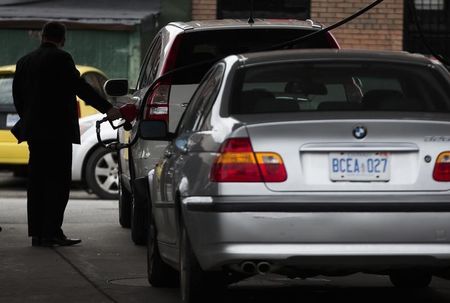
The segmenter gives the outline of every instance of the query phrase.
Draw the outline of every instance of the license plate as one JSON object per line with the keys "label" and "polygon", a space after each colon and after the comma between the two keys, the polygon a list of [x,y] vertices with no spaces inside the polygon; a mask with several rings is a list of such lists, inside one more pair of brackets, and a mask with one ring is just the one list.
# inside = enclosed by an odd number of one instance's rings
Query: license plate
{"label": "license plate", "polygon": [[7,114],[6,123],[6,127],[10,127],[10,128],[14,126],[19,119],[19,115],[17,114]]}
{"label": "license plate", "polygon": [[390,180],[390,153],[384,152],[340,152],[338,153],[330,153],[329,156],[330,180],[335,181],[381,181],[385,182]]}

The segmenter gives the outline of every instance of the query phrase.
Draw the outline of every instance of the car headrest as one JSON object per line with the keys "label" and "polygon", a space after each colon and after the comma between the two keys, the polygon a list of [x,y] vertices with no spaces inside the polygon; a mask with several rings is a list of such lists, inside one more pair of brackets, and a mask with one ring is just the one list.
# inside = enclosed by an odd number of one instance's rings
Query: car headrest
{"label": "car headrest", "polygon": [[326,95],[328,92],[327,87],[322,83],[314,82],[307,80],[309,81],[292,81],[288,82],[285,86],[285,91],[286,93],[295,94],[304,94],[305,96],[310,95]]}
{"label": "car headrest", "polygon": [[241,94],[241,104],[240,113],[244,114],[257,113],[265,113],[288,112],[297,112],[299,108],[298,104],[292,101],[281,100],[277,100],[274,95],[270,92],[263,89],[253,89],[255,90],[243,91]]}
{"label": "car headrest", "polygon": [[381,110],[400,109],[405,107],[406,103],[404,99],[404,95],[400,92],[395,90],[372,90],[365,93],[362,99],[362,103],[365,109]]}

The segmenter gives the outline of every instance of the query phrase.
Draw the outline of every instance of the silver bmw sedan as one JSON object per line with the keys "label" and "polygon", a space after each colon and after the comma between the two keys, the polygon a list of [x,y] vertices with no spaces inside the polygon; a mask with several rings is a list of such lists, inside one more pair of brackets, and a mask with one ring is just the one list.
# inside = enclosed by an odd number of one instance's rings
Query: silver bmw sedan
{"label": "silver bmw sedan", "polygon": [[149,282],[156,286],[167,286],[179,278],[183,302],[193,302],[215,287],[249,276],[273,272],[291,277],[308,277],[316,275],[343,275],[359,272],[387,274],[396,287],[427,287],[433,275],[449,272],[450,266],[450,75],[442,65],[423,56],[408,53],[343,50],[299,50],[236,55],[230,56],[219,62],[206,74],[191,100],[175,134],[169,134],[162,121],[160,128],[141,126],[141,136],[171,141],[162,158],[149,175],[151,203],[148,249]]}

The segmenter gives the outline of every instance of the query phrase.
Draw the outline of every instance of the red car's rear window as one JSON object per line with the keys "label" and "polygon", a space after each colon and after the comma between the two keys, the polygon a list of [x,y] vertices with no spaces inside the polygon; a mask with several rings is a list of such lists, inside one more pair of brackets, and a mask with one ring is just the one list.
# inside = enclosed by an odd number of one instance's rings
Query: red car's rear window
{"label": "red car's rear window", "polygon": [[[188,32],[179,37],[180,41],[176,62],[172,69],[174,69],[205,61],[211,61],[211,63],[185,73],[178,74],[174,80],[177,83],[198,83],[209,68],[218,60],[232,54],[236,54],[266,50],[274,46],[307,35],[318,29],[284,29],[280,28],[266,29],[254,28],[252,29],[227,29],[192,32]],[[327,34],[323,34],[299,43],[293,45],[289,47],[295,49],[328,48],[336,48],[336,44]]]}

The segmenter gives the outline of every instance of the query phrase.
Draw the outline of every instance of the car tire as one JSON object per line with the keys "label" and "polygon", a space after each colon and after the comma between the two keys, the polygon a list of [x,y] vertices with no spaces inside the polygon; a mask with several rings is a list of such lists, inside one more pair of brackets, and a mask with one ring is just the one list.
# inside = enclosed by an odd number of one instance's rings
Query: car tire
{"label": "car tire", "polygon": [[111,151],[105,148],[101,147],[93,151],[90,155],[86,163],[85,173],[85,177],[87,185],[96,195],[102,199],[117,199],[119,193],[118,176],[118,164],[117,153]]}
{"label": "car tire", "polygon": [[180,259],[179,263],[180,269],[179,273],[180,289],[181,301],[184,303],[188,303],[201,302],[206,299],[203,292],[207,288],[203,286],[204,274],[193,253],[188,237],[187,232],[183,224],[181,222],[180,227]]}
{"label": "car tire", "polygon": [[424,288],[428,287],[432,280],[432,275],[428,273],[424,272],[412,271],[400,271],[398,272],[392,273],[389,275],[391,283],[396,287],[401,288]]}
{"label": "car tire", "polygon": [[131,216],[132,200],[132,196],[130,192],[119,182],[119,199],[118,203],[119,215],[119,224],[124,228],[130,228],[131,226]]}
{"label": "car tire", "polygon": [[178,286],[179,282],[178,275],[177,271],[165,263],[162,259],[160,255],[158,244],[156,238],[156,226],[154,220],[155,219],[151,219],[147,234],[147,264],[148,282],[154,287],[174,287]]}
{"label": "car tire", "polygon": [[145,216],[146,211],[145,209],[136,207],[136,203],[132,203],[131,212],[131,237],[133,242],[137,245],[145,245],[147,240],[147,229],[145,225],[146,219],[146,214]]}
{"label": "car tire", "polygon": [[215,301],[212,298],[219,296],[226,286],[225,281],[221,278],[223,274],[214,272],[209,273],[202,270],[192,249],[186,229],[182,223],[180,225],[180,251],[179,264],[180,268],[179,275],[181,302],[185,303],[189,303]]}

